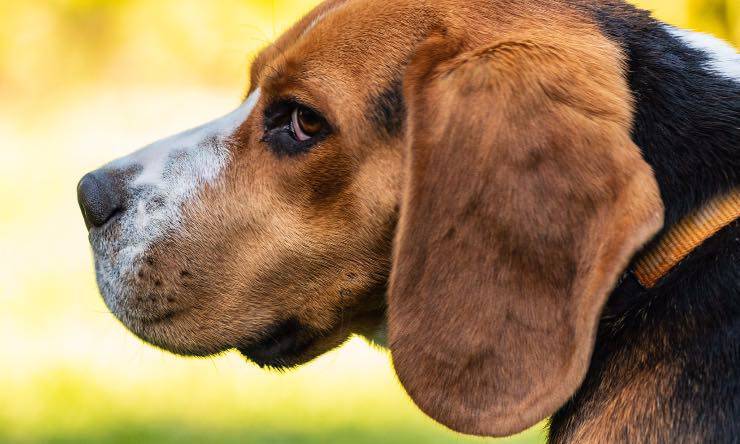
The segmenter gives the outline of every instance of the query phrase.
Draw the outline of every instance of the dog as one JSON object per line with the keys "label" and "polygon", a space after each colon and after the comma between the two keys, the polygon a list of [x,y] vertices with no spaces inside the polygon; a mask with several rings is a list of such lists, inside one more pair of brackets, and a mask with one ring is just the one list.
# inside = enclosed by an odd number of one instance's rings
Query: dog
{"label": "dog", "polygon": [[439,422],[461,433],[494,436],[511,435],[550,417],[550,443],[659,442],[736,442],[740,433],[740,329],[740,58],[732,47],[711,37],[662,24],[644,11],[617,0],[397,0],[326,0],[260,53],[252,63],[248,94],[239,108],[221,119],[153,144],[84,176],[77,190],[94,255],[97,281],[107,306],[126,327],[146,341],[180,355],[210,355],[234,348],[259,366],[290,367],[307,362],[358,334],[389,347],[399,380],[418,407]]}

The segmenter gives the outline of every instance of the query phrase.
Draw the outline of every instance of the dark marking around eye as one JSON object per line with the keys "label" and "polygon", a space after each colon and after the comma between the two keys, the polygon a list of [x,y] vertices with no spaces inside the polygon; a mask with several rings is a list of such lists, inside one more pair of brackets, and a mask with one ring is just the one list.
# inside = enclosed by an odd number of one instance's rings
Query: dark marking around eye
{"label": "dark marking around eye", "polygon": [[381,129],[384,134],[391,137],[398,135],[403,128],[406,111],[402,90],[402,83],[400,77],[392,81],[390,85],[376,97],[370,100],[370,108],[369,113],[371,121],[377,128]]}
{"label": "dark marking around eye", "polygon": [[318,142],[318,139],[312,139],[304,141],[297,141],[289,128],[285,127],[286,128],[280,128],[270,131],[263,139],[263,141],[269,144],[273,152],[279,156],[291,156],[307,152]]}
{"label": "dark marking around eye", "polygon": [[[264,124],[265,132],[261,140],[269,145],[272,151],[279,156],[292,156],[308,152],[332,133],[332,127],[320,113],[292,99],[275,102],[265,109]],[[296,108],[304,109],[312,114],[322,126],[321,130],[314,134],[307,140],[298,140],[295,132],[292,127],[291,117],[293,112]]]}

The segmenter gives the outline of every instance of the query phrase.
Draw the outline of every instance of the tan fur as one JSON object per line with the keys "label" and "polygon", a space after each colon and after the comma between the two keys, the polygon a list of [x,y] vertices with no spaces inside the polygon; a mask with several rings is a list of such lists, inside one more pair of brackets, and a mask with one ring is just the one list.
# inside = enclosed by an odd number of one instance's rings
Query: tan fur
{"label": "tan fur", "polygon": [[[585,374],[593,344],[596,322],[605,299],[630,257],[661,226],[661,205],[653,175],[629,137],[633,105],[622,72],[621,53],[585,17],[555,1],[437,1],[331,0],[318,7],[254,60],[249,91],[261,88],[261,100],[232,140],[232,156],[224,177],[186,209],[186,230],[156,247],[145,286],[155,286],[181,308],[179,314],[155,324],[132,326],[142,337],[178,353],[210,354],[255,340],[278,321],[293,317],[322,334],[309,350],[289,365],[304,362],[338,345],[352,332],[369,334],[383,326],[387,278],[393,267],[389,298],[390,344],[398,376],[416,403],[432,417],[459,431],[500,436],[519,431],[549,415],[573,393]],[[262,141],[265,107],[277,99],[291,97],[310,105],[325,116],[336,131],[308,153],[292,157],[275,156]],[[401,80],[408,117],[397,136],[381,131],[369,114],[373,101]]]}

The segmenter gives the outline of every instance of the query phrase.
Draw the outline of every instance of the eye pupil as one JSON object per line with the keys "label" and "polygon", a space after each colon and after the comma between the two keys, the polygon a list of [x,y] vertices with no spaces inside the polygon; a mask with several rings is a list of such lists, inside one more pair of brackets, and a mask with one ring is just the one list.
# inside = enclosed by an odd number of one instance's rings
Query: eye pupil
{"label": "eye pupil", "polygon": [[309,110],[304,108],[298,108],[297,113],[297,121],[300,128],[302,132],[311,137],[317,135],[323,128],[323,124],[320,118],[316,114]]}

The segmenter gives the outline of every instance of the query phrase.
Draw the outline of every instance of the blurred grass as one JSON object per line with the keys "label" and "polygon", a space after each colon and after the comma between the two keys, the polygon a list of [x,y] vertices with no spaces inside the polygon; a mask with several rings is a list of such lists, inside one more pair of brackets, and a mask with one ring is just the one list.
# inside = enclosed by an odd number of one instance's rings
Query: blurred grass
{"label": "blurred grass", "polygon": [[[0,443],[166,443],[171,442],[324,443],[491,442],[457,435],[424,417],[408,399],[394,377],[385,352],[373,350],[359,339],[303,368],[283,374],[263,372],[232,353],[209,359],[180,359],[140,343],[111,317],[97,294],[85,231],[75,200],[75,182],[84,172],[146,143],[219,115],[238,104],[251,55],[312,6],[315,1],[185,0],[0,0]],[[740,39],[740,4],[735,1],[713,0],[641,1],[670,22],[713,32],[737,43]],[[538,443],[545,441],[541,426],[505,442]]]}
{"label": "blurred grass", "polygon": [[[383,356],[367,349],[364,343],[357,341],[349,344],[343,352],[288,374],[267,374],[232,355],[210,360],[185,360],[179,363],[160,362],[157,367],[127,363],[132,374],[123,378],[104,364],[83,370],[76,365],[24,375],[21,386],[3,381],[6,400],[17,400],[0,407],[0,442],[150,442],[341,443],[474,442],[482,440],[459,437],[433,424],[408,407],[399,392],[387,392],[394,382]],[[511,441],[521,443],[539,442],[535,431]],[[336,378],[338,369],[353,375]],[[133,361],[143,365],[149,358],[140,357]],[[380,397],[376,390],[386,391]],[[364,364],[357,369],[358,360]]]}

